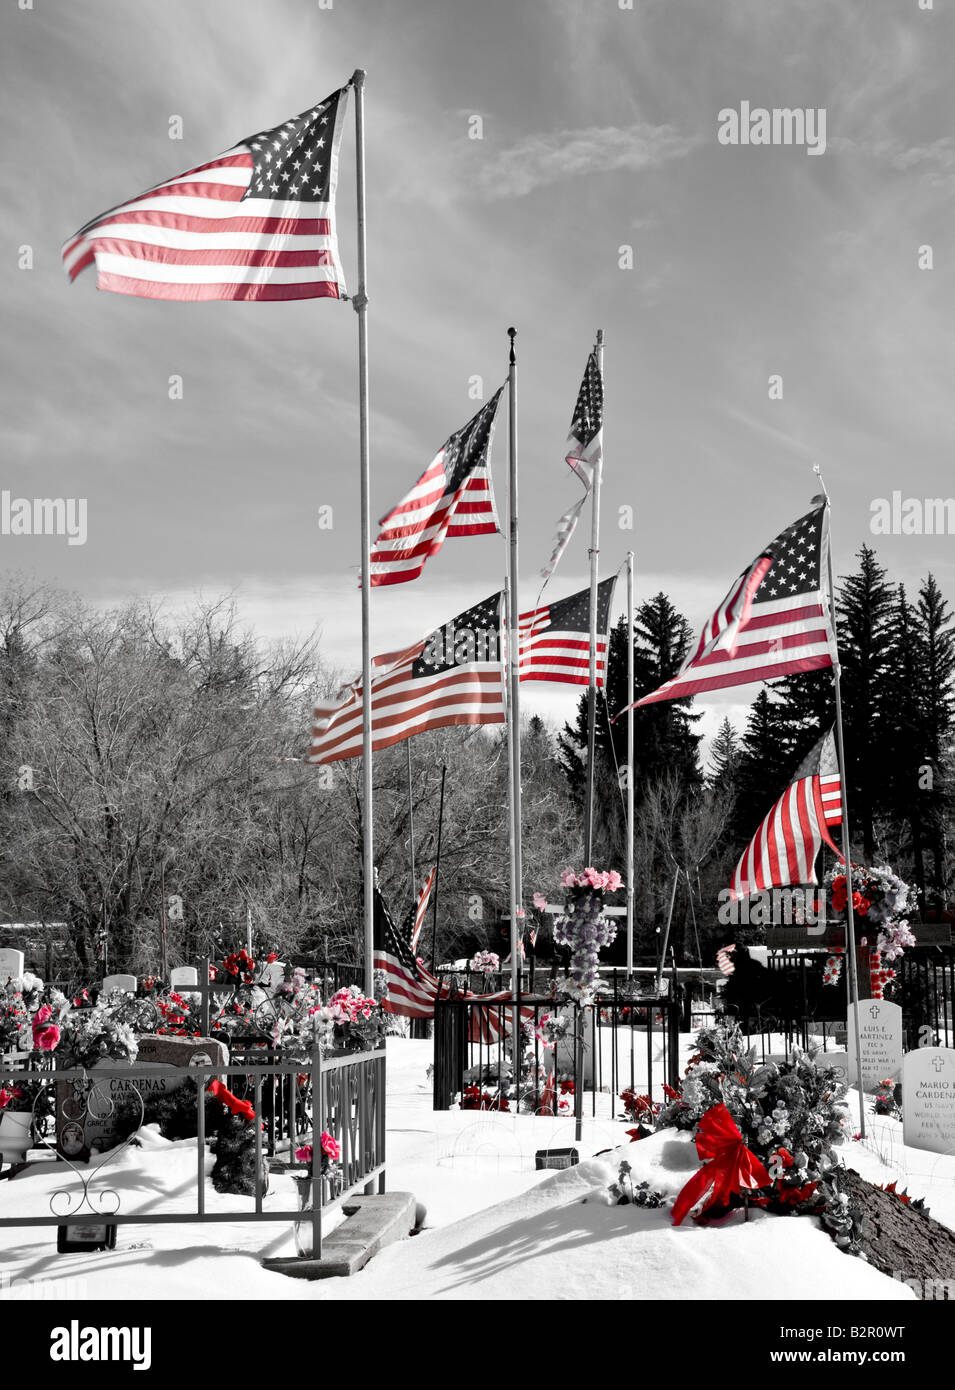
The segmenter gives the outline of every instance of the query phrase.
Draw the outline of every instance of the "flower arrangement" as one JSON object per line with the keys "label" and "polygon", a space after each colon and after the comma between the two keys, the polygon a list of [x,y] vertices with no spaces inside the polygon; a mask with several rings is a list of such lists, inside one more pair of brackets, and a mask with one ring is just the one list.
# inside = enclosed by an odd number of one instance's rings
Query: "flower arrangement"
{"label": "flower arrangement", "polygon": [[88,1068],[100,1061],[136,1061],[139,1044],[133,1027],[123,1016],[129,1001],[127,995],[120,989],[99,996],[96,1004],[92,1008],[70,1009],[62,1016],[59,1054],[66,1058],[66,1065],[81,1068]]}
{"label": "flower arrangement", "polygon": [[810,1201],[838,1163],[833,1148],[842,1143],[848,1131],[843,1102],[847,1087],[833,1068],[817,1068],[812,1054],[796,1048],[787,1062],[755,1064],[755,1049],[746,1049],[740,1031],[735,1025],[703,1030],[696,1039],[697,1057],[687,1071],[681,1090],[671,1097],[658,1116],[657,1126],[695,1129],[709,1109],[723,1103],[740,1132],[742,1143],[769,1172],[773,1187],[758,1198],[759,1203],[782,1211]]}
{"label": "flower arrangement", "polygon": [[[319,1171],[324,1176],[328,1176],[341,1157],[341,1147],[338,1141],[328,1132],[323,1131],[320,1136],[320,1162]],[[313,1169],[313,1163],[314,1153],[312,1145],[305,1145],[295,1150],[296,1161],[307,1165],[311,1173]]]}
{"label": "flower arrangement", "polygon": [[478,1085],[471,1085],[466,1087],[460,1099],[459,1108],[463,1110],[492,1110],[510,1112],[510,1107],[508,1099],[503,1091],[495,1094],[485,1091]]}
{"label": "flower arrangement", "polygon": [[[887,866],[864,867],[852,865],[852,900],[854,913],[864,925],[879,929],[875,948],[890,961],[898,959],[906,948],[915,944],[916,939],[909,926],[909,916],[918,908],[918,890],[905,882]],[[831,904],[834,911],[841,913],[846,911],[848,903],[848,886],[846,873],[837,865],[827,877]]]}
{"label": "flower arrangement", "polygon": [[471,972],[488,974],[498,971],[500,967],[500,960],[498,955],[490,951],[482,950],[476,952],[470,961],[468,967]]}
{"label": "flower arrangement", "polygon": [[622,881],[617,871],[598,871],[589,866],[580,875],[569,869],[562,874],[562,883],[567,892],[564,915],[557,917],[554,924],[554,942],[571,948],[570,978],[563,983],[562,991],[568,997],[582,1004],[592,1003],[598,978],[599,950],[613,942],[617,932],[616,924],[604,915],[604,894],[620,888]]}

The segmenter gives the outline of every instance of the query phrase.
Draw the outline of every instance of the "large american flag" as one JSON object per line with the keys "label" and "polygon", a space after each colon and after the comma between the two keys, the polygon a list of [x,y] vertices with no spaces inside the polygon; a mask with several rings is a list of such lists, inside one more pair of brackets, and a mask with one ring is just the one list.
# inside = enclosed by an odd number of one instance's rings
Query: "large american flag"
{"label": "large american flag", "polygon": [[[371,683],[372,747],[375,752],[426,730],[454,725],[501,724],[505,722],[503,663],[501,657],[501,596],[498,592],[405,650],[374,657]],[[324,764],[362,754],[362,691],[360,679],[349,685],[337,700],[316,706],[308,762]]]}
{"label": "large american flag", "polygon": [[[589,685],[590,647],[590,590],[586,589],[571,596],[520,615],[520,644],[519,679]],[[616,577],[602,581],[598,586],[596,659],[597,686],[603,686],[606,678],[609,616]]]}
{"label": "large american flag", "polygon": [[408,494],[382,519],[380,532],[371,551],[371,586],[408,582],[419,577],[428,558],[439,551],[447,537],[461,537],[496,533],[499,528],[490,475],[490,453],[495,417],[503,390],[503,385],[464,427],[450,436]]}
{"label": "large american flag", "polygon": [[772,887],[815,884],[815,859],[824,841],[842,859],[842,855],[829,834],[829,827],[842,823],[841,783],[833,733],[831,729],[814,746],[797,771],[790,785],[764,818],[737,866],[730,885],[732,899],[738,899]]}
{"label": "large american flag", "polygon": [[820,504],[776,537],[736,582],[704,628],[697,643],[678,674],[656,690],[634,703],[638,706],[695,695],[714,690],[832,666],[835,645],[830,625],[824,579],[828,550],[828,507]]}
{"label": "large american flag", "polygon": [[566,448],[566,462],[577,475],[584,486],[584,495],[559,518],[553,552],[540,574],[546,579],[552,575],[574,531],[592,486],[595,470],[602,458],[603,382],[595,351],[591,351],[578,394]]}
{"label": "large american flag", "polygon": [[288,121],[243,140],[212,161],[198,165],[91,219],[63,247],[63,260],[71,281],[95,261],[100,289],[149,298],[180,300],[281,300],[343,296],[345,288],[338,253],[334,217],[339,152],[348,86]]}

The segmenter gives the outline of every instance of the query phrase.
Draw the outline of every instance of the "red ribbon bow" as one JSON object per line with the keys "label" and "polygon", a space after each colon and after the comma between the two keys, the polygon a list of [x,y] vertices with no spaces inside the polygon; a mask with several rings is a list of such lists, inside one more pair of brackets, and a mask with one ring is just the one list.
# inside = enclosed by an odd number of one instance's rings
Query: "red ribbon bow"
{"label": "red ribbon bow", "polygon": [[208,1091],[233,1114],[248,1120],[254,1120],[255,1116],[254,1105],[249,1101],[239,1099],[218,1080],[214,1079],[209,1083]]}
{"label": "red ribbon bow", "polygon": [[702,1210],[718,1205],[728,1205],[730,1197],[745,1190],[754,1190],[771,1185],[771,1178],[761,1161],[745,1146],[741,1133],[724,1104],[720,1103],[706,1111],[698,1126],[695,1142],[700,1158],[707,1161],[680,1191],[673,1209],[673,1225],[679,1225],[697,1202],[712,1188]]}

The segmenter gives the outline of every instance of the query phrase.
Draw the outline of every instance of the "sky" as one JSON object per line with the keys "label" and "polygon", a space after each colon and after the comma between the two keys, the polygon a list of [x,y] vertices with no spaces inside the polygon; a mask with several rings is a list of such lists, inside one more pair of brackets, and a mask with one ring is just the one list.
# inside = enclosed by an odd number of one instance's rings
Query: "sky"
{"label": "sky", "polygon": [[[348,302],[170,304],[96,292],[93,271],[67,284],[59,245],[89,217],[292,116],[366,68],[372,516],[383,516],[474,409],[473,377],[489,396],[506,376],[507,326],[517,326],[522,605],[533,603],[559,514],[580,494],[563,449],[586,357],[598,328],[605,330],[605,447],[600,566],[608,575],[634,550],[637,603],[663,588],[696,628],[765,543],[809,507],[820,465],[832,498],[835,573],[846,573],[864,542],[912,589],[929,568],[955,601],[953,536],[871,534],[873,499],[952,494],[952,209],[955,174],[952,4],[895,0],[633,0],[424,0],[36,0],[25,10],[12,2],[2,11],[9,190],[0,209],[5,345],[0,487],[14,496],[86,498],[89,538],[0,536],[0,569],[27,570],[105,605],[148,594],[174,609],[199,593],[235,592],[244,619],[265,637],[319,630],[325,661],[351,677],[360,664],[356,315]],[[416,639],[501,586],[506,558],[502,537],[449,541],[416,582],[372,593],[373,651]],[[826,109],[826,150],[719,143],[719,111],[750,106]],[[338,197],[339,239],[349,288],[355,286],[355,135],[347,122]],[[587,584],[587,527],[581,524],[547,592],[561,598]],[[574,693],[542,685],[524,688],[523,707],[556,722],[572,714]],[[703,705],[708,733],[726,712],[740,724],[757,688],[718,693]],[[499,421],[492,466],[502,515],[506,496],[506,428]],[[332,529],[319,529],[319,507],[332,507]],[[933,269],[918,268],[922,246],[932,246]],[[182,399],[169,399],[170,377],[182,378]],[[769,399],[773,375],[782,376],[782,399]]]}

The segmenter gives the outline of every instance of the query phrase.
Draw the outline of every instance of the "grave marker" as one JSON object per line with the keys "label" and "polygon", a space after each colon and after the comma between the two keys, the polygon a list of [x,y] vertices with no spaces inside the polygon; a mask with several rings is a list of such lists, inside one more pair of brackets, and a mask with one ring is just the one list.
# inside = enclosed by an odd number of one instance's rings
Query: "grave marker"
{"label": "grave marker", "polygon": [[904,1144],[942,1154],[955,1154],[955,1048],[920,1048],[906,1054],[903,1065],[902,1090]]}
{"label": "grave marker", "polygon": [[898,1081],[901,1075],[903,1051],[902,1034],[902,1009],[891,1001],[868,999],[851,1006],[847,1027],[849,1072],[850,1085],[858,1082],[855,1020],[852,1010],[858,1007],[862,1053],[862,1083],[864,1091],[875,1088],[885,1079]]}
{"label": "grave marker", "polygon": [[1,948],[0,953],[0,987],[6,986],[8,979],[17,979],[23,976],[25,956],[22,951],[11,948]]}

